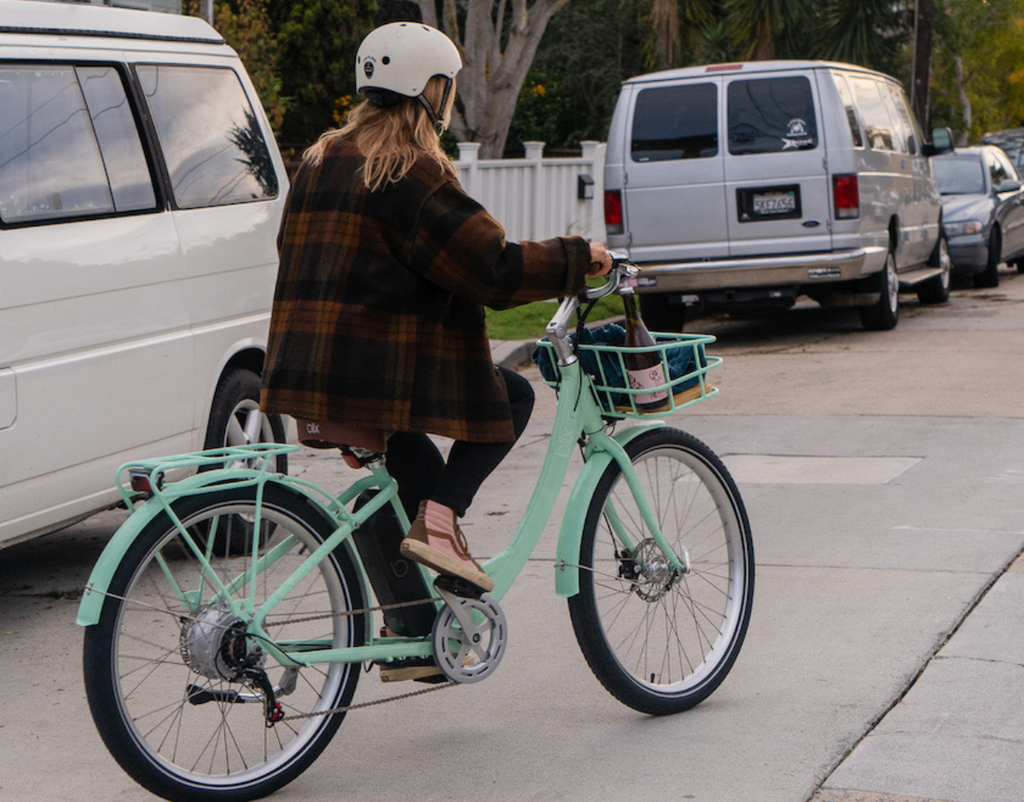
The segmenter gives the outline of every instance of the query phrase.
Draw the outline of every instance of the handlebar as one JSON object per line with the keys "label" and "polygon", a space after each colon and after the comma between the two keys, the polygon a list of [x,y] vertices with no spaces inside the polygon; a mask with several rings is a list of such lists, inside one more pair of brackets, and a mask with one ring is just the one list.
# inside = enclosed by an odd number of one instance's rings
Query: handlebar
{"label": "handlebar", "polygon": [[612,270],[607,274],[608,278],[606,283],[598,287],[585,289],[580,295],[581,300],[593,301],[617,292],[623,279],[635,277],[639,272],[639,268],[629,260],[628,256],[622,252],[610,251],[609,254],[612,258]]}
{"label": "handlebar", "polygon": [[567,340],[572,327],[571,319],[580,306],[619,291],[622,280],[634,277],[639,274],[639,268],[629,260],[625,254],[612,251],[611,255],[613,264],[606,283],[598,287],[584,290],[579,295],[565,297],[546,328],[546,333],[554,348],[560,365],[565,365],[576,358]]}

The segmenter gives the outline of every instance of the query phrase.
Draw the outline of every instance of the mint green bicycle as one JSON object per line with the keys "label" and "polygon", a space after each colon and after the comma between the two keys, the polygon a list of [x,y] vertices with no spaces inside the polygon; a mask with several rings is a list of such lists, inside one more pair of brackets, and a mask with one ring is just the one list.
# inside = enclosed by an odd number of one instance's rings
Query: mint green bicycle
{"label": "mint green bicycle", "polygon": [[[117,479],[130,509],[145,497],[107,546],[90,577],[77,618],[84,628],[84,676],[89,705],[98,730],[115,759],[141,786],[170,800],[250,801],[278,790],[313,764],[351,709],[362,666],[432,657],[448,682],[420,692],[487,678],[509,647],[508,625],[499,603],[528,560],[553,509],[577,443],[585,460],[562,519],[554,568],[555,591],[567,598],[572,625],[588,664],[607,691],[637,711],[658,715],[686,710],[711,695],[729,672],[743,643],[753,602],[754,562],[751,534],[741,497],[721,460],[697,438],[636,411],[635,391],[622,386],[622,347],[572,344],[572,319],[585,299],[567,297],[560,305],[540,346],[553,357],[558,403],[548,450],[533,494],[509,545],[483,565],[496,582],[493,593],[477,596],[446,581],[424,584],[434,620],[429,634],[400,636],[379,627],[388,610],[367,575],[355,534],[377,513],[388,508],[406,529],[409,525],[382,454],[357,452],[369,474],[336,496],[308,482],[274,472],[275,459],[295,447],[271,444],[232,447],[123,465]],[[665,412],[675,411],[716,393],[705,374],[722,360],[703,353],[712,336],[655,334],[667,378]],[[591,299],[614,292],[636,268],[618,263],[606,285],[584,293]],[[580,356],[592,357],[593,375],[582,370]]]}

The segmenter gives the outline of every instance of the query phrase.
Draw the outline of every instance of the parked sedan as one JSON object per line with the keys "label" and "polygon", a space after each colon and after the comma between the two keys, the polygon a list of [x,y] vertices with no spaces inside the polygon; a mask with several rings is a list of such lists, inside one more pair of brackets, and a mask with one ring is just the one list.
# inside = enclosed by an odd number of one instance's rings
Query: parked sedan
{"label": "parked sedan", "polygon": [[1019,271],[1024,272],[1024,194],[1018,174],[1004,152],[995,146],[959,147],[955,152],[932,158],[932,164],[943,202],[943,223],[954,271],[973,275],[975,287],[995,287],[999,284],[998,265],[1003,261],[1016,265]]}

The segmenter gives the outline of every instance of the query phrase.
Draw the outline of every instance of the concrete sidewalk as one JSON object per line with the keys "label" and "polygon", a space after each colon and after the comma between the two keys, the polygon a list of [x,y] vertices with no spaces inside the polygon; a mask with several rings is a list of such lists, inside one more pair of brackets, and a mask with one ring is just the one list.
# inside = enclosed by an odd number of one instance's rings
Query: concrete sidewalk
{"label": "concrete sidewalk", "polygon": [[813,802],[917,802],[937,800],[960,802],[1019,802],[1024,796],[1024,717],[1021,713],[1024,687],[1024,558],[1018,558],[988,591],[945,645],[938,651],[909,690],[836,769],[812,798]]}

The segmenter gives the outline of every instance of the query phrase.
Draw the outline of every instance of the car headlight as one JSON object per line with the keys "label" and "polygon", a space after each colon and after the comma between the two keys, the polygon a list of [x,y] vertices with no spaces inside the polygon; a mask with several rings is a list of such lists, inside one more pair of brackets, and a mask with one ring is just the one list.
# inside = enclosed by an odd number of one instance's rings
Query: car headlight
{"label": "car headlight", "polygon": [[983,222],[976,220],[966,220],[968,221],[946,222],[942,225],[948,237],[952,237],[970,234],[978,234],[982,232],[984,227]]}

